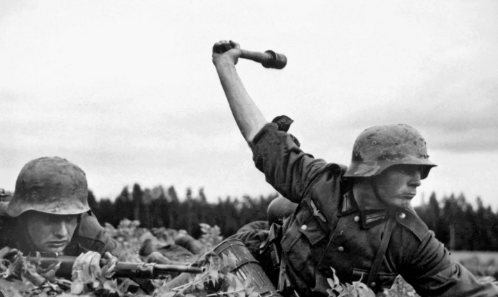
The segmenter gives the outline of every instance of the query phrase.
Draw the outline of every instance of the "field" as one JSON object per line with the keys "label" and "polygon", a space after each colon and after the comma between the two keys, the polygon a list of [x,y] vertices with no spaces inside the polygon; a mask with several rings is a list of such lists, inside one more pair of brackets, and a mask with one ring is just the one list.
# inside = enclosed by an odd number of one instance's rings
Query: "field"
{"label": "field", "polygon": [[[197,275],[185,274],[171,273],[163,278],[151,282],[154,289],[149,291],[127,279],[110,279],[112,274],[106,271],[110,268],[104,265],[102,274],[73,273],[71,281],[54,276],[57,265],[42,269],[37,260],[30,262],[20,254],[8,260],[4,259],[6,249],[0,250],[0,297],[57,296],[67,297],[72,296],[99,296],[108,297],[131,296],[179,296],[226,296],[255,297],[259,296],[251,274],[244,278],[232,271],[237,268],[238,259],[232,254],[218,256],[211,253],[206,257],[204,252],[210,250],[222,241],[218,227],[201,224],[202,235],[199,239],[201,252],[194,254],[180,250],[165,250],[161,247],[167,246],[179,238],[189,238],[187,232],[161,228],[150,230],[138,227],[140,223],[124,220],[117,229],[109,225],[106,228],[113,237],[120,242],[119,252],[121,261],[134,262],[143,262],[152,252],[175,264],[187,265],[195,262],[200,263],[205,271]],[[498,269],[498,253],[482,252],[453,252],[452,256],[479,277],[496,276]],[[342,297],[355,296],[359,297],[366,296],[371,297],[375,296],[363,283],[343,284],[336,277],[328,280],[330,285],[329,296],[338,296]],[[376,296],[396,297],[418,296],[410,285],[399,276],[391,289]]]}
{"label": "field", "polygon": [[459,262],[463,265],[475,275],[483,277],[486,276],[491,276],[498,279],[498,252],[474,252],[458,251],[454,251],[450,253],[454,259]]}

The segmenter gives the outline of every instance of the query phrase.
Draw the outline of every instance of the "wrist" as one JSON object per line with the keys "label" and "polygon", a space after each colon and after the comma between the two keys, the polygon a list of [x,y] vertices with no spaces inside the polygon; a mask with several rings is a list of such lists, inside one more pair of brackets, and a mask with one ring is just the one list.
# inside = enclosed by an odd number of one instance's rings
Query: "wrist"
{"label": "wrist", "polygon": [[214,63],[217,68],[235,67],[235,64],[233,60],[229,57],[225,55],[223,55],[214,60]]}

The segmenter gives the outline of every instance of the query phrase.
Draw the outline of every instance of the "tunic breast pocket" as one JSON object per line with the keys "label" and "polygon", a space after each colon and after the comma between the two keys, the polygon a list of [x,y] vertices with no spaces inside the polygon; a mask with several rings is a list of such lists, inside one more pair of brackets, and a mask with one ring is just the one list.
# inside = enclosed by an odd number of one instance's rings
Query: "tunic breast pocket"
{"label": "tunic breast pocket", "polygon": [[315,248],[316,244],[326,237],[326,234],[313,216],[303,214],[295,219],[292,225],[285,234],[281,242],[282,247],[287,259],[296,270],[301,270],[304,268],[312,268],[316,266],[316,252]]}
{"label": "tunic breast pocket", "polygon": [[[374,281],[375,283],[375,287],[377,287],[389,289],[391,288],[398,274],[396,273],[378,272],[376,276]],[[353,268],[353,281],[360,281],[364,283],[366,283],[368,278],[369,271],[364,269]]]}

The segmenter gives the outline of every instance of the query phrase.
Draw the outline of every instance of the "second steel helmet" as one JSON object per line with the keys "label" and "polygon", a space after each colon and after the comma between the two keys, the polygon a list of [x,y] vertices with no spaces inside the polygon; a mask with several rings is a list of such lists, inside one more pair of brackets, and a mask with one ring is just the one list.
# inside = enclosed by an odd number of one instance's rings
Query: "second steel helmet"
{"label": "second steel helmet", "polygon": [[347,177],[371,177],[379,174],[390,166],[403,164],[408,165],[418,165],[422,167],[421,176],[422,179],[426,178],[431,168],[438,165],[431,162],[427,153],[426,141],[417,130],[407,125],[401,124],[394,125],[374,126],[363,131],[357,138],[354,144],[351,163],[344,176]]}
{"label": "second steel helmet", "polygon": [[299,204],[294,203],[287,199],[281,196],[278,196],[269,203],[267,210],[267,219],[269,223],[281,222],[287,217],[293,214]]}
{"label": "second steel helmet", "polygon": [[6,210],[7,214],[12,217],[16,217],[27,211],[33,210],[39,212],[62,215],[67,215],[80,214],[90,210],[87,200],[88,192],[87,182],[85,173],[77,166],[62,158],[56,157],[43,157],[28,162],[22,169],[17,179],[14,195]]}

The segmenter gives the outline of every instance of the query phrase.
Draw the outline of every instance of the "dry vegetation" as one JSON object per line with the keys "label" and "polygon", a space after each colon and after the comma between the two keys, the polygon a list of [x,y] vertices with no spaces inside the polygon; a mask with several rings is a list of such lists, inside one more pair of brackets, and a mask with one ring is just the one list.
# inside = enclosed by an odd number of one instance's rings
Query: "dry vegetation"
{"label": "dry vegetation", "polygon": [[[127,279],[112,279],[104,266],[102,275],[91,275],[73,274],[72,280],[61,279],[55,276],[56,265],[43,269],[35,262],[29,262],[20,254],[4,260],[5,249],[0,252],[1,263],[0,268],[0,292],[6,297],[37,296],[41,297],[56,296],[103,296],[108,297],[131,296],[242,296],[254,297],[259,296],[252,285],[250,276],[245,280],[238,277],[232,271],[237,268],[237,258],[230,254],[218,256],[212,254],[208,257],[201,258],[203,264],[206,269],[204,273],[189,276],[188,281],[181,285],[171,287],[171,280],[175,274],[153,281],[155,291],[146,293],[133,282]],[[145,260],[139,251],[147,240],[166,242],[168,238],[185,235],[185,231],[164,230],[160,233],[138,227],[139,223],[125,220],[116,229],[108,224],[107,229],[120,243],[120,261],[141,262]],[[460,253],[454,253],[455,258],[480,275],[492,275],[497,272],[497,253]],[[367,296],[371,297],[375,295],[363,283],[343,284],[335,277],[329,280],[330,289],[329,296]],[[200,240],[207,251],[222,241],[219,228],[201,224],[202,234]],[[391,289],[377,296],[418,296],[410,285],[399,276]],[[199,256],[179,258],[188,264],[199,260]]]}

